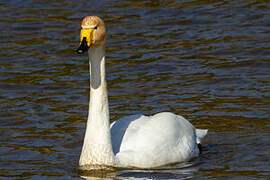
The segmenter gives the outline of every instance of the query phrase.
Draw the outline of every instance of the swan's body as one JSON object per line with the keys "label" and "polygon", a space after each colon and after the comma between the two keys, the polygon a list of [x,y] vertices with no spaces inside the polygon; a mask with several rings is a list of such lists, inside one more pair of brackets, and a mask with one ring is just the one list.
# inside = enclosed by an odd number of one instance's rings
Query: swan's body
{"label": "swan's body", "polygon": [[84,142],[79,162],[79,166],[84,169],[89,169],[97,167],[99,168],[104,166],[123,167],[152,168],[172,163],[181,162],[186,161],[193,157],[198,156],[199,152],[198,145],[200,141],[206,134],[208,130],[203,130],[195,129],[192,124],[181,116],[167,112],[159,113],[153,116],[134,115],[122,118],[109,125],[109,116],[107,90],[105,76],[105,27],[103,21],[99,18],[95,16],[89,16],[83,19],[81,35],[81,45],[77,51],[79,54],[88,49],[90,69],[90,94],[89,111]]}
{"label": "swan's body", "polygon": [[196,135],[196,131],[192,124],[190,123],[182,117],[169,112],[162,112],[152,116],[136,115],[125,117],[114,122],[111,126],[112,142],[113,150],[116,155],[117,162],[123,167],[132,167],[149,168],[161,166],[167,164],[186,161],[193,157],[197,156],[199,154],[199,150],[197,146]]}

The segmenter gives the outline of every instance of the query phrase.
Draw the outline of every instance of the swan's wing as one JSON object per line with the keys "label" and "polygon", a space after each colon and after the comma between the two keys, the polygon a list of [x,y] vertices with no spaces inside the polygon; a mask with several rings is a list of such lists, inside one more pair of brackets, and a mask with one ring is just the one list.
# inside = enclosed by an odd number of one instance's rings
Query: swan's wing
{"label": "swan's wing", "polygon": [[134,128],[133,125],[129,125],[135,120],[137,120],[144,117],[143,115],[130,115],[132,116],[127,116],[122,118],[118,120],[113,122],[110,127],[111,131],[112,146],[114,154],[116,154],[120,151],[120,147],[122,143],[124,135],[126,136],[127,132],[130,132]]}
{"label": "swan's wing", "polygon": [[117,121],[111,126],[113,148],[117,159],[125,166],[148,167],[153,167],[176,162],[185,161],[198,154],[198,150],[196,140],[196,130],[190,123],[181,116],[166,112],[164,113],[159,113],[153,116],[145,116],[141,115],[129,116],[123,119]]}

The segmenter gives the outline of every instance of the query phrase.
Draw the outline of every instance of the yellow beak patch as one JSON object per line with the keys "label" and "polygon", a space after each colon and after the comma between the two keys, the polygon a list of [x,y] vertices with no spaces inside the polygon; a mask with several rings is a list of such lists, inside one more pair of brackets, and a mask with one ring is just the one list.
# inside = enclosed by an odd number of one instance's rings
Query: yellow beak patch
{"label": "yellow beak patch", "polygon": [[92,28],[88,28],[90,29],[81,29],[80,38],[80,45],[82,42],[84,37],[86,38],[87,44],[89,48],[93,40],[93,33],[94,29]]}

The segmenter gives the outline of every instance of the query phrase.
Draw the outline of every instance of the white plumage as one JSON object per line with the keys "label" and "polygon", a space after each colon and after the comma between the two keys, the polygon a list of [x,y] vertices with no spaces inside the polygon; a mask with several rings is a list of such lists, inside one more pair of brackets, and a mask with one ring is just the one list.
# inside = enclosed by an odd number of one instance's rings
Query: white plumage
{"label": "white plumage", "polygon": [[[197,156],[199,153],[196,138],[200,139],[204,134],[200,137],[197,136],[195,128],[186,120],[181,116],[168,112],[163,112],[153,115],[155,116],[134,115],[122,118],[112,123],[111,127],[112,143],[114,154],[116,154],[116,159],[120,166],[127,167],[133,167],[148,168],[161,166],[167,164],[186,161],[193,157]],[[200,131],[205,133],[207,132],[202,130]]]}
{"label": "white plumage", "polygon": [[81,45],[76,52],[81,53],[88,50],[90,69],[90,97],[88,118],[83,146],[79,164],[80,168],[85,169],[101,168],[109,166],[114,167],[154,168],[168,164],[186,161],[193,157],[198,156],[199,152],[198,143],[201,143],[201,139],[207,134],[207,130],[195,129],[192,124],[181,116],[168,112],[159,113],[152,116],[137,115],[127,116],[109,124],[109,116],[107,90],[105,76],[105,27],[103,21],[99,18],[95,16],[88,16],[83,19],[81,35]]}

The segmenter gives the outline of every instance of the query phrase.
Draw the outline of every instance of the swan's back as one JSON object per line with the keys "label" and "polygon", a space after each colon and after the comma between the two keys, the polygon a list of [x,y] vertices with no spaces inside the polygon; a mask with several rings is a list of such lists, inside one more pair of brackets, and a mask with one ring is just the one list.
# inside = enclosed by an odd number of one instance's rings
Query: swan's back
{"label": "swan's back", "polygon": [[185,119],[181,116],[167,112],[163,112],[152,116],[136,115],[130,116],[120,119],[111,125],[112,143],[114,152],[116,155],[116,159],[121,166],[128,167],[132,167],[151,168],[173,163],[186,161],[193,157],[198,155],[199,151],[196,140],[196,129]]}

